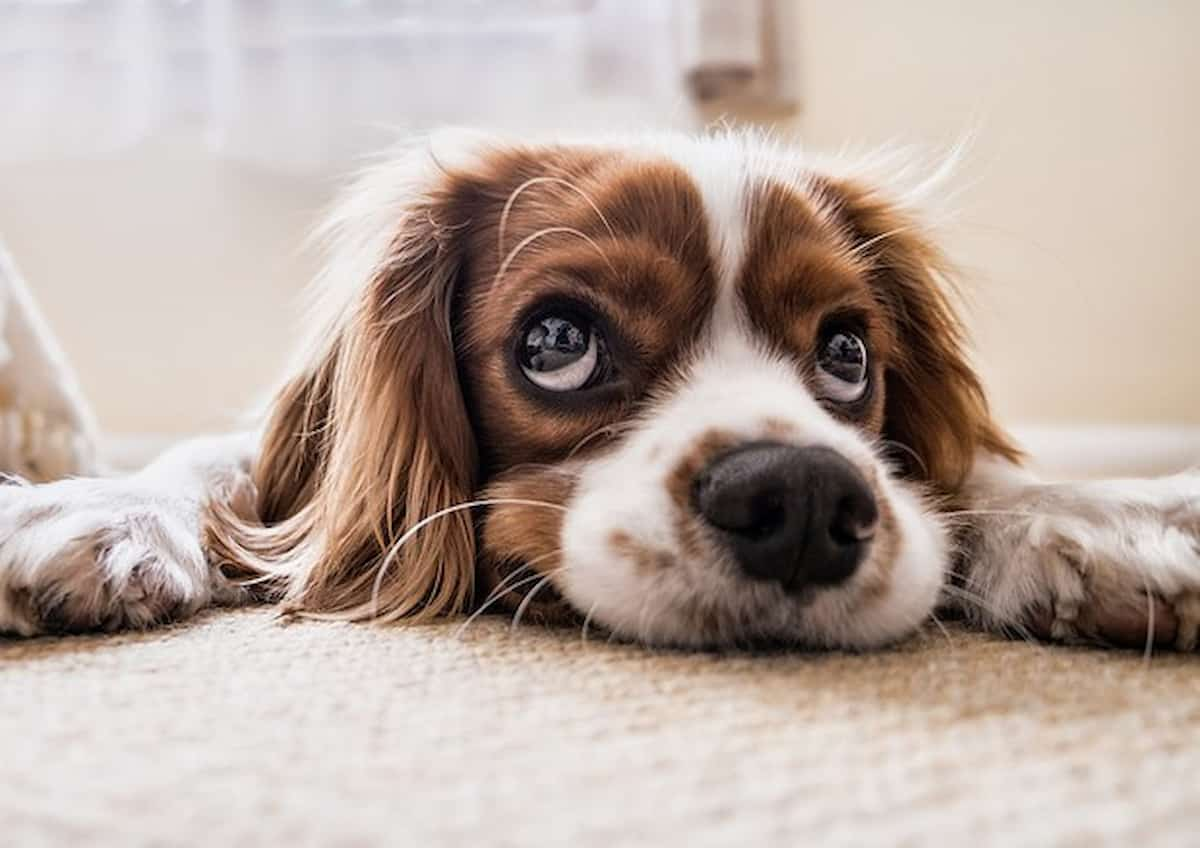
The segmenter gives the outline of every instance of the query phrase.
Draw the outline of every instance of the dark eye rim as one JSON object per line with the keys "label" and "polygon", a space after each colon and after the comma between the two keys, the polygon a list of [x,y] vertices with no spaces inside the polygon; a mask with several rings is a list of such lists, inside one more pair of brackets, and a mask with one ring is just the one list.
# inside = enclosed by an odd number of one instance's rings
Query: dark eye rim
{"label": "dark eye rim", "polygon": [[[540,403],[557,408],[576,406],[591,406],[622,401],[628,393],[629,387],[618,364],[624,357],[627,346],[600,309],[577,298],[560,296],[553,296],[540,299],[522,311],[513,323],[512,340],[508,363],[513,382],[526,394]],[[598,336],[600,363],[609,372],[600,380],[575,390],[557,391],[538,385],[525,372],[522,362],[525,337],[534,324],[550,316],[566,318],[583,327],[590,327]]]}

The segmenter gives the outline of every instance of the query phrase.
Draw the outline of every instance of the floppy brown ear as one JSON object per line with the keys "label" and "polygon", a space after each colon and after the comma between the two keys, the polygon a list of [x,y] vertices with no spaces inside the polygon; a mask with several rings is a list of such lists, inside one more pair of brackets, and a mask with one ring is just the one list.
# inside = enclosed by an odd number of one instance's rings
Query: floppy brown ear
{"label": "floppy brown ear", "polygon": [[[836,185],[841,215],[851,229],[857,252],[870,259],[877,289],[896,329],[898,349],[886,375],[884,438],[904,446],[895,456],[912,476],[923,478],[938,490],[950,494],[958,489],[981,453],[996,455],[1017,463],[1020,453],[992,417],[983,387],[965,352],[965,330],[951,300],[949,265],[940,251],[926,236],[923,227],[912,217],[869,188],[849,183]],[[906,447],[915,457],[903,452]]]}
{"label": "floppy brown ear", "polygon": [[[258,518],[250,522],[217,507],[208,535],[212,555],[229,575],[272,587],[289,610],[363,618],[418,618],[460,611],[470,602],[474,579],[475,547],[473,525],[468,511],[442,513],[469,500],[475,488],[476,448],[459,385],[451,332],[451,300],[462,263],[462,222],[452,220],[449,189],[416,185],[411,196],[388,203],[359,196],[352,203],[375,208],[343,222],[348,236],[333,253],[324,287],[349,292],[348,301],[332,307],[328,330],[315,346],[307,364],[276,396],[257,461]],[[361,231],[372,226],[386,228],[394,235],[378,239],[374,257]],[[359,186],[354,193],[379,192],[378,186]]]}

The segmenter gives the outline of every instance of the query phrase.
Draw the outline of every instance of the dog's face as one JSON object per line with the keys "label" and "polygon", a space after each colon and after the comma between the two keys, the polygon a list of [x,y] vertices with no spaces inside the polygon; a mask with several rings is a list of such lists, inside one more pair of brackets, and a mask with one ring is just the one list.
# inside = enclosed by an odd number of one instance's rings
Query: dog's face
{"label": "dog's face", "polygon": [[265,554],[308,558],[292,594],[302,606],[384,615],[493,602],[534,619],[583,621],[644,642],[692,646],[770,642],[866,647],[897,639],[924,621],[933,607],[949,561],[949,539],[927,496],[952,493],[978,450],[1007,451],[960,350],[959,327],[939,287],[938,257],[912,219],[868,185],[814,169],[801,157],[742,136],[699,139],[665,138],[604,145],[515,146],[475,140],[450,161],[434,152],[425,169],[377,172],[352,195],[332,273],[350,280],[304,375],[282,395],[260,476],[264,517],[291,535],[256,541]]}

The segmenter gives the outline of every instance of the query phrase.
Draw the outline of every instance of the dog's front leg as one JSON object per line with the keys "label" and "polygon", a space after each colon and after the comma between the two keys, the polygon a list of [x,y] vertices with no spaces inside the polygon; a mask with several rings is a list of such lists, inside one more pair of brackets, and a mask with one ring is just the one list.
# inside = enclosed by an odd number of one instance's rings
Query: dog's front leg
{"label": "dog's front leg", "polygon": [[951,515],[963,524],[963,548],[954,583],[947,591],[949,601],[974,623],[993,630],[1024,632],[1059,641],[1139,646],[1170,645],[1182,651],[1196,651],[1200,624],[1200,473],[1193,471],[1156,479],[1045,483],[1016,467],[990,458],[979,461],[964,491],[964,509]]}
{"label": "dog's front leg", "polygon": [[206,559],[201,539],[206,508],[217,499],[239,512],[253,513],[255,494],[249,471],[258,441],[254,434],[195,439],[173,448],[139,472],[121,477],[68,479],[35,486],[8,478],[0,488],[0,634],[30,635],[147,626],[187,616],[210,604],[240,604],[251,599],[249,591],[226,580]]}

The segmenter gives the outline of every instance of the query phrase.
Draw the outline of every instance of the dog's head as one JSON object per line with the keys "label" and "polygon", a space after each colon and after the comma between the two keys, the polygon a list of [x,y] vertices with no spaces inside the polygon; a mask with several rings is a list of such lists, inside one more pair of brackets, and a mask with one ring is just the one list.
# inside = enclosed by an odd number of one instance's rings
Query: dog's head
{"label": "dog's head", "polygon": [[541,620],[578,619],[645,642],[686,645],[774,642],[871,647],[909,632],[931,612],[948,563],[948,538],[928,498],[955,492],[979,451],[1011,452],[989,419],[982,391],[962,352],[960,327],[942,288],[942,261],[911,214],[872,183],[827,169],[751,136],[731,134],[705,138],[653,137],[612,143],[532,145],[469,136],[409,153],[364,175],[334,217],[334,249],[321,288],[320,331],[302,368],[278,396],[257,469],[261,526],[224,519],[214,543],[235,571],[286,575],[293,608],[389,618],[436,615],[492,602]]}

